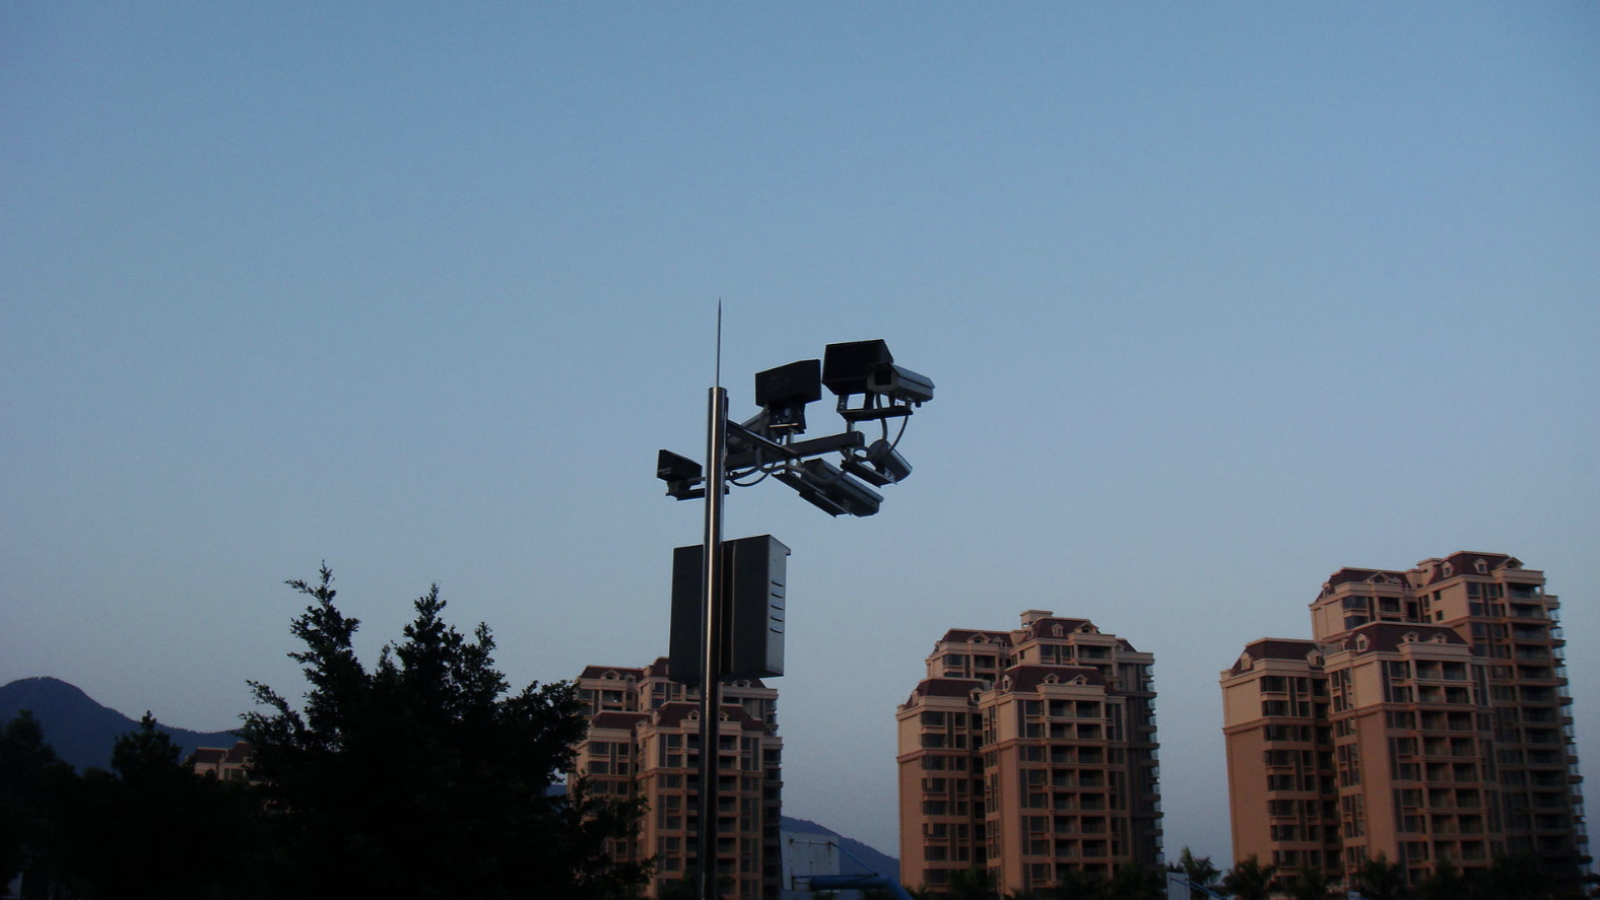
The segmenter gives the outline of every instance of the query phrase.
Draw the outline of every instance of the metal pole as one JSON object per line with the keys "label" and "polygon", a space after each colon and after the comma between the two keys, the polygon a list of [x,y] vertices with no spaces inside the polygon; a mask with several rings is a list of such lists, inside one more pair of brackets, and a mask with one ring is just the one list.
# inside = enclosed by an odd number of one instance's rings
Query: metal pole
{"label": "metal pole", "polygon": [[705,592],[702,615],[704,628],[700,680],[700,781],[698,799],[698,833],[699,897],[703,900],[717,900],[717,780],[719,776],[719,719],[721,694],[723,629],[722,590],[722,520],[726,451],[727,393],[719,384],[710,390],[708,413],[703,581]]}

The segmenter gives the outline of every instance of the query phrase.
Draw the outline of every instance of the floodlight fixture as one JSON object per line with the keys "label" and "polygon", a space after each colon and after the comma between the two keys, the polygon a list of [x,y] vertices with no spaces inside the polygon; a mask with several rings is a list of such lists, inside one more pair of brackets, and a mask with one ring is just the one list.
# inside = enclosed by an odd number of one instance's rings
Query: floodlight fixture
{"label": "floodlight fixture", "polygon": [[765,411],[765,426],[768,431],[801,434],[806,429],[805,404],[821,399],[821,360],[811,359],[799,361],[757,373],[755,377],[755,400]]}

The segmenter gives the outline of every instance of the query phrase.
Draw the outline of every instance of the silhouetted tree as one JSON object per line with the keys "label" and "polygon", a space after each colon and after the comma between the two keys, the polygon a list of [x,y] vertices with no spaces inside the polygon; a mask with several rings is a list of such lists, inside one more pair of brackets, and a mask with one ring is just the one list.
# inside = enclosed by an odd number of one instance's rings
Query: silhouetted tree
{"label": "silhouetted tree", "polygon": [[1432,872],[1418,882],[1415,889],[1416,896],[1421,900],[1461,900],[1470,896],[1471,888],[1465,875],[1449,859],[1440,859]]}
{"label": "silhouetted tree", "polygon": [[1207,895],[1196,888],[1210,888],[1220,876],[1220,872],[1208,857],[1195,857],[1189,847],[1184,847],[1178,862],[1168,866],[1169,871],[1183,874],[1186,880],[1193,886],[1189,891],[1189,900],[1208,900]]}
{"label": "silhouetted tree", "polygon": [[1264,866],[1260,864],[1256,856],[1253,854],[1247,859],[1237,863],[1223,878],[1221,884],[1224,892],[1237,896],[1241,900],[1266,900],[1273,888],[1278,866],[1270,864]]}
{"label": "silhouetted tree", "polygon": [[1486,887],[1485,894],[1500,900],[1547,900],[1556,889],[1555,880],[1536,855],[1529,851],[1509,856],[1497,856],[1483,880]]}
{"label": "silhouetted tree", "polygon": [[1407,883],[1404,868],[1398,863],[1389,861],[1381,853],[1377,858],[1364,860],[1357,875],[1359,889],[1366,900],[1409,900],[1411,894]]}
{"label": "silhouetted tree", "polygon": [[416,614],[399,643],[386,647],[371,672],[362,665],[351,644],[360,623],[335,608],[332,572],[324,565],[318,583],[287,582],[313,600],[291,629],[306,649],[292,654],[311,686],[301,711],[264,684],[251,683],[257,701],[273,711],[246,714],[245,733],[253,748],[253,771],[267,786],[277,812],[271,819],[281,897],[380,896],[391,898],[605,898],[629,895],[648,877],[648,863],[619,864],[607,852],[606,841],[632,837],[641,808],[636,804],[589,798],[580,783],[571,797],[550,792],[586,728],[572,683],[534,684],[514,694],[491,658],[495,644],[487,627],[480,624],[469,640],[440,618],[446,604],[435,587],[414,603]]}
{"label": "silhouetted tree", "polygon": [[972,866],[965,870],[951,872],[945,896],[949,900],[998,900],[998,894],[994,880],[988,869]]}
{"label": "silhouetted tree", "polygon": [[206,898],[250,896],[254,889],[251,860],[259,838],[256,828],[261,813],[260,796],[247,785],[195,777],[191,766],[179,761],[180,749],[157,725],[152,715],[146,711],[138,730],[119,736],[114,746],[110,772],[92,768],[70,786],[52,813],[60,839],[59,882],[79,897],[109,900],[202,900]]}
{"label": "silhouetted tree", "polygon": [[[1336,877],[1316,868],[1302,868],[1296,875],[1280,886],[1295,900],[1329,900]],[[1462,900],[1459,896],[1453,900]]]}
{"label": "silhouetted tree", "polygon": [[1058,874],[1056,885],[1048,891],[1052,900],[1106,900],[1106,880],[1097,874],[1078,869],[1070,869]]}
{"label": "silhouetted tree", "polygon": [[52,811],[76,777],[70,766],[59,760],[51,747],[44,742],[42,728],[30,711],[25,710],[0,729],[0,890],[22,874],[25,896],[41,893],[46,883],[53,880],[58,865],[58,848],[51,819]]}
{"label": "silhouetted tree", "polygon": [[1118,867],[1107,882],[1105,892],[1108,900],[1161,900],[1165,892],[1165,872],[1161,869],[1142,865],[1128,860]]}

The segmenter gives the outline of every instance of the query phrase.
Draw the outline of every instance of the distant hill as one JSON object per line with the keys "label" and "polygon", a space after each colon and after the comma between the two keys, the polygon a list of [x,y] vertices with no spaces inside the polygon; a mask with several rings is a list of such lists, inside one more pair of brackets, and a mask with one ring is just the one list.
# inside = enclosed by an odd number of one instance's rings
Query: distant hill
{"label": "distant hill", "polygon": [[[77,687],[55,678],[38,677],[17,680],[0,688],[0,722],[9,722],[23,710],[30,710],[41,725],[45,739],[59,757],[81,771],[90,767],[109,769],[114,742],[121,735],[138,729],[139,721],[98,703]],[[182,749],[185,757],[199,747],[232,747],[237,738],[232,732],[201,733],[162,725],[157,725]]]}
{"label": "distant hill", "polygon": [[844,858],[841,862],[841,871],[845,873],[871,872],[899,879],[899,861],[855,839],[843,836],[829,828],[807,820],[782,816],[782,831],[824,836],[835,840],[844,852]]}

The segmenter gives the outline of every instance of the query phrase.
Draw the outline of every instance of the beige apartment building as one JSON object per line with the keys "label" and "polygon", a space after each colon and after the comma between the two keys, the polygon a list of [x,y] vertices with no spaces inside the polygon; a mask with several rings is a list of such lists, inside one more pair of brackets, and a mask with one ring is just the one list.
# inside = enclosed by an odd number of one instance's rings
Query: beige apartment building
{"label": "beige apartment building", "polygon": [[1573,887],[1589,867],[1557,597],[1544,593],[1545,576],[1505,554],[1461,552],[1402,571],[1345,568],[1333,573],[1311,605],[1312,640],[1264,639],[1252,642],[1222,677],[1234,855],[1240,859],[1254,855],[1291,873],[1307,867],[1348,875],[1379,855],[1404,866],[1414,883],[1445,859],[1461,869],[1486,868],[1497,855],[1533,852],[1557,879]]}
{"label": "beige apartment building", "polygon": [[249,742],[236,741],[232,748],[198,747],[188,759],[196,775],[207,775],[226,781],[252,781],[249,770],[252,750]]}
{"label": "beige apartment building", "polygon": [[1138,652],[1124,639],[1100,632],[1092,622],[1034,610],[1023,613],[1021,628],[1011,631],[949,630],[927,658],[927,674],[897,711],[901,882],[940,891],[955,873],[975,867],[987,870],[1002,894],[1051,887],[1069,869],[1107,876],[1125,861],[1157,867],[1162,861],[1152,654]]}
{"label": "beige apartment building", "polygon": [[[632,860],[655,856],[658,863],[645,896],[658,897],[698,867],[699,692],[667,678],[668,661],[664,657],[643,668],[588,666],[576,681],[590,723],[585,740],[576,747],[575,773],[588,776],[595,794],[644,798],[648,808],[635,841],[609,848],[615,859]],[[781,883],[781,742],[776,725],[776,690],[754,679],[725,683],[718,727],[717,866],[728,896],[743,900],[778,900]]]}

